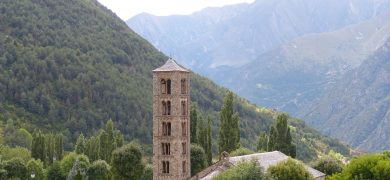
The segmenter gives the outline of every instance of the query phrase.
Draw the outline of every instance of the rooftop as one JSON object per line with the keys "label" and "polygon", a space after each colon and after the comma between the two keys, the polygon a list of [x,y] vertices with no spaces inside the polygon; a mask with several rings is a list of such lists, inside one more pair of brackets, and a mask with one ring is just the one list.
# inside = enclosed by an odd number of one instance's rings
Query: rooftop
{"label": "rooftop", "polygon": [[170,58],[169,58],[165,64],[160,67],[153,70],[153,72],[162,72],[173,71],[190,72],[189,70],[176,63],[176,61]]}

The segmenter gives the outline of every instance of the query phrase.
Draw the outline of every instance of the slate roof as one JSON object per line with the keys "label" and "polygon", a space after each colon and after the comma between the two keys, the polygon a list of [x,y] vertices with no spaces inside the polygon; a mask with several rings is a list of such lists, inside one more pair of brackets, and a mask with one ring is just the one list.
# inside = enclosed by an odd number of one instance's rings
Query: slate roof
{"label": "slate roof", "polygon": [[153,70],[153,72],[160,72],[173,71],[190,72],[189,70],[176,63],[176,61],[170,58],[169,58],[165,64],[160,67]]}
{"label": "slate roof", "polygon": [[[265,172],[270,166],[275,165],[280,162],[283,161],[287,160],[289,157],[286,155],[278,151],[274,151],[272,152],[258,153],[247,155],[231,157],[227,158],[230,164],[235,165],[244,160],[249,160],[256,159],[259,163],[262,168],[264,168]],[[306,165],[304,165],[306,169],[315,178],[325,176],[325,174],[321,172]],[[202,180],[210,180],[221,172],[220,170],[216,170],[212,172],[203,177],[199,178]]]}

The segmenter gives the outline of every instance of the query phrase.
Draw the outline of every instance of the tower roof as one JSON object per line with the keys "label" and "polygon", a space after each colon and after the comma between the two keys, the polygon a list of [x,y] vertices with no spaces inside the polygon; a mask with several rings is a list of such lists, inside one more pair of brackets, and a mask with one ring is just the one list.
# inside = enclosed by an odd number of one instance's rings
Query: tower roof
{"label": "tower roof", "polygon": [[153,70],[153,72],[162,72],[173,71],[190,72],[189,70],[176,63],[176,61],[171,58],[169,58],[165,64],[160,67]]}

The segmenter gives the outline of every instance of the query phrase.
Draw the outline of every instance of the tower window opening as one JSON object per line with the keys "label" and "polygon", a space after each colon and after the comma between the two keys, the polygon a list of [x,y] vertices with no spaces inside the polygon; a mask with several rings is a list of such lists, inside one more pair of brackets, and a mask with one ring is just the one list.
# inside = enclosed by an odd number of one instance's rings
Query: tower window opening
{"label": "tower window opening", "polygon": [[182,145],[182,154],[186,154],[187,150],[187,147],[185,142],[183,142]]}
{"label": "tower window opening", "polygon": [[186,126],[186,122],[182,122],[181,124],[182,128],[182,136],[187,136],[187,131],[186,133],[187,129]]}
{"label": "tower window opening", "polygon": [[162,94],[166,94],[166,88],[167,90],[166,82],[163,78],[161,81],[161,92]]}
{"label": "tower window opening", "polygon": [[171,115],[171,103],[172,102],[168,101],[167,102],[166,115]]}
{"label": "tower window opening", "polygon": [[169,174],[169,161],[162,161],[163,169],[162,168],[162,173],[167,174]]}
{"label": "tower window opening", "polygon": [[167,89],[167,94],[171,94],[171,80],[168,79],[167,82],[167,87],[166,85]]}
{"label": "tower window opening", "polygon": [[162,147],[162,155],[170,155],[170,143],[161,143]]}
{"label": "tower window opening", "polygon": [[181,94],[186,94],[187,93],[186,90],[187,92],[186,87],[186,79],[181,79]]}
{"label": "tower window opening", "polygon": [[187,110],[186,101],[181,101],[182,113],[180,114],[184,115],[187,115]]}
{"label": "tower window opening", "polygon": [[171,123],[169,122],[165,123],[167,122],[163,122],[162,125],[162,132],[163,136],[171,136]]}
{"label": "tower window opening", "polygon": [[186,161],[183,161],[182,164],[182,172],[185,173],[186,173]]}

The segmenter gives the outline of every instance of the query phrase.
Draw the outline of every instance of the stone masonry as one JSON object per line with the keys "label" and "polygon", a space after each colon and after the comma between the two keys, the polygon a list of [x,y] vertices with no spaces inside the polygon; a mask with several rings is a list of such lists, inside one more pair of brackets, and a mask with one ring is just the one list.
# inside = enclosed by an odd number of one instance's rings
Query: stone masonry
{"label": "stone masonry", "polygon": [[190,177],[190,118],[189,114],[190,96],[190,71],[177,64],[174,60],[170,59],[162,66],[154,70],[153,71],[153,180],[182,180]]}

